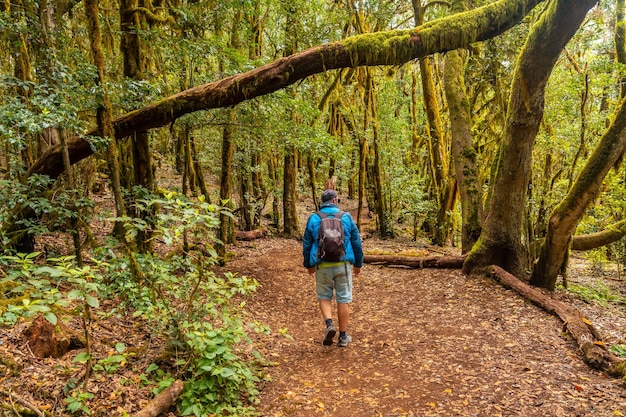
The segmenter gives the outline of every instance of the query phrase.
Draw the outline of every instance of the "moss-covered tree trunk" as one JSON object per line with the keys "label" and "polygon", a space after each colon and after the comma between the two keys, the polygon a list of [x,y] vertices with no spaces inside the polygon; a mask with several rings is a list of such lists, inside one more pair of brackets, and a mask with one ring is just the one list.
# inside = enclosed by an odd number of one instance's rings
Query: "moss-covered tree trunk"
{"label": "moss-covered tree trunk", "polygon": [[[17,86],[9,93],[28,98],[30,91],[26,88],[27,82],[33,82],[33,70],[30,59],[31,55],[25,34],[10,30],[7,45],[11,46],[10,55],[13,65],[13,74],[16,80],[25,81],[21,86]],[[12,223],[6,226],[6,234],[10,237],[12,248],[16,251],[22,253],[30,253],[34,251],[35,245],[35,236],[22,225],[24,219],[37,219],[34,210],[29,207],[20,207],[16,213]],[[24,23],[26,10],[21,1],[9,2],[9,1],[0,2],[0,11],[6,14],[10,21]],[[24,169],[28,169],[32,163],[32,153],[29,146],[24,146],[21,151],[17,151],[15,146],[10,146],[10,141],[6,141],[7,147],[7,169],[9,166],[9,154],[14,153],[19,153]],[[21,169],[17,174],[8,168],[7,175],[15,175],[22,181],[26,180]],[[62,147],[58,146],[60,153],[56,156],[61,158],[62,152]],[[59,175],[65,167],[60,166]]]}
{"label": "moss-covered tree trunk", "polygon": [[389,206],[386,199],[386,193],[384,189],[383,170],[380,159],[379,134],[378,116],[377,109],[376,91],[371,68],[366,68],[365,72],[364,109],[363,133],[371,130],[372,134],[372,139],[370,149],[371,154],[368,159],[370,164],[368,171],[369,178],[373,193],[373,203],[376,215],[377,223],[376,225],[379,236],[383,239],[389,238],[394,236],[392,217]]}
{"label": "moss-covered tree trunk", "polygon": [[[300,237],[301,235],[297,212],[297,189],[298,161],[299,155],[294,145],[286,144],[284,151],[283,194],[283,217],[284,221],[283,234],[286,237]],[[292,56],[297,52],[298,30],[300,24],[298,9],[303,6],[296,0],[285,0],[282,5],[285,9],[286,18],[285,36],[291,43],[287,45],[285,52],[286,57]],[[290,111],[289,116],[293,123],[297,123],[297,115]],[[294,90],[290,94],[297,94]]]}
{"label": "moss-covered tree trunk", "polygon": [[549,220],[547,233],[545,241],[541,248],[539,258],[532,273],[531,284],[552,290],[554,289],[558,275],[566,261],[571,237],[586,208],[590,205],[598,194],[605,176],[623,154],[626,148],[626,101],[623,99],[614,121],[601,139],[597,147],[587,161],[567,195],[563,200],[553,211]]}
{"label": "moss-covered tree trunk", "polygon": [[286,237],[297,237],[301,236],[301,232],[297,214],[297,159],[296,150],[291,146],[287,146],[285,150],[284,162],[283,185],[283,214],[284,220],[283,235]]}
{"label": "moss-covered tree trunk", "polygon": [[246,231],[250,231],[254,229],[254,215],[256,203],[254,199],[252,183],[252,176],[251,172],[253,169],[250,165],[249,154],[248,150],[238,146],[237,152],[239,155],[238,177],[239,185],[239,196],[240,204],[238,209],[239,211],[239,217],[241,220],[239,227]]}
{"label": "moss-covered tree trunk", "polygon": [[[626,107],[624,97],[614,119],[580,172],[565,198],[555,208],[551,214],[545,240],[540,250],[539,258],[532,273],[531,284],[553,290],[559,273],[563,271],[566,266],[571,239],[577,225],[585,211],[599,192],[603,181],[606,175],[622,156],[626,148]],[[623,51],[617,54],[617,59],[626,59],[624,51],[624,40],[620,33],[619,27],[624,24],[624,2],[620,2],[622,7],[617,9],[616,49]]]}
{"label": "moss-covered tree trunk", "polygon": [[273,225],[275,226],[277,230],[280,228],[281,221],[280,214],[279,199],[276,191],[278,186],[279,175],[278,172],[279,168],[276,155],[271,149],[269,156],[268,154],[267,163],[268,171],[273,190],[272,203],[272,207],[271,216]]}
{"label": "moss-covered tree trunk", "polygon": [[571,249],[584,251],[599,248],[615,242],[626,236],[626,220],[621,220],[601,231],[584,235],[577,235],[572,237],[571,245]]}
{"label": "moss-covered tree trunk", "polygon": [[514,275],[521,277],[526,276],[527,252],[522,243],[521,234],[526,195],[531,173],[531,157],[535,139],[543,113],[545,86],[554,65],[564,47],[577,30],[589,10],[597,1],[591,0],[574,2],[563,0],[551,1],[533,26],[517,63],[509,103],[506,124],[503,135],[493,193],[481,237],[470,253],[464,265],[464,272],[471,273],[493,264],[500,266]]}
{"label": "moss-covered tree trunk", "polygon": [[[429,56],[420,59],[419,63],[424,105],[428,123],[427,133],[429,160],[429,170],[431,181],[431,188],[430,192],[437,204],[437,214],[435,218],[429,220],[429,228],[432,232],[432,240],[435,245],[443,246],[447,244],[451,230],[450,225],[450,214],[455,204],[456,198],[456,188],[454,178],[454,172],[450,172],[449,162],[446,157],[448,148],[442,122],[440,107],[437,97],[437,87],[435,81],[435,66],[433,57]],[[420,0],[412,0],[415,24],[419,26],[423,25],[424,9]]]}
{"label": "moss-covered tree trunk", "polygon": [[316,166],[315,161],[313,158],[306,156],[306,164],[309,182],[309,186],[311,193],[311,197],[315,206],[315,211],[319,210],[319,199],[317,193],[316,176],[315,174],[316,170]]}
{"label": "moss-covered tree trunk", "polygon": [[[225,112],[227,121],[222,130],[221,170],[220,177],[220,204],[225,205],[231,209],[235,206],[231,200],[232,163],[233,161],[234,147],[232,134],[234,115],[234,109],[227,109]],[[226,252],[225,244],[235,243],[235,226],[233,218],[226,214],[220,213],[219,242],[217,248],[220,259],[224,259]]]}
{"label": "moss-covered tree trunk", "polygon": [[[120,48],[123,58],[123,73],[125,77],[137,81],[144,79],[144,56],[138,29],[142,27],[141,15],[138,9],[138,0],[121,0],[120,5],[120,15],[121,37]],[[152,192],[156,189],[149,138],[148,129],[137,129],[130,135],[132,160],[132,185],[144,187],[148,192]],[[140,252],[148,252],[151,248],[151,233],[149,227],[138,231],[135,242]],[[133,215],[150,222],[151,213],[144,210],[139,210]]]}
{"label": "moss-covered tree trunk", "polygon": [[[470,106],[466,91],[464,74],[465,70],[466,51],[456,50],[446,53],[444,72],[445,92],[449,110],[452,160],[460,199],[462,223],[461,228],[461,247],[462,253],[467,253],[478,240],[482,229],[482,189],[479,183],[476,162],[477,153],[473,145],[471,130],[471,124]],[[462,0],[454,0],[452,4],[452,10],[456,12],[464,11],[467,2]]]}

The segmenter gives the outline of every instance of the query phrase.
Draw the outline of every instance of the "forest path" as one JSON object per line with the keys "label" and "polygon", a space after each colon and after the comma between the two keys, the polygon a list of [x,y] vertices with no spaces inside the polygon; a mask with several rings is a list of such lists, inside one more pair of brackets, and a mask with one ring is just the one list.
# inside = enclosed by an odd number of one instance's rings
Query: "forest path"
{"label": "forest path", "polygon": [[[354,342],[345,348],[322,346],[323,326],[315,297],[314,282],[301,265],[301,244],[298,240],[265,239],[252,242],[241,242],[233,249],[237,255],[227,268],[257,279],[262,286],[248,303],[249,319],[261,321],[272,328],[271,336],[258,336],[254,347],[276,365],[265,370],[271,378],[262,388],[258,409],[262,416],[539,416],[584,416],[605,417],[626,415],[626,392],[621,383],[589,368],[582,360],[573,342],[562,334],[560,320],[525,301],[514,293],[487,279],[468,278],[456,270],[418,270],[365,265],[360,276],[354,280],[354,298],[349,332]],[[366,253],[375,243],[368,239],[363,242]],[[289,338],[281,334],[286,329]]]}

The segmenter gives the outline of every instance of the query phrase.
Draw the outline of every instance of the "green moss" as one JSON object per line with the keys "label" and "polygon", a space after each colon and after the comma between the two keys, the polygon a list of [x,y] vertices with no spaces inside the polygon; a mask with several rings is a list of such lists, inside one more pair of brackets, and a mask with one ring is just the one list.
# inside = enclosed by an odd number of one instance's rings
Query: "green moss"
{"label": "green moss", "polygon": [[6,282],[0,285],[0,316],[7,311],[9,305],[22,305],[22,300],[28,297],[28,293],[21,294],[20,296],[12,297],[7,297],[7,295],[11,294],[11,290],[17,286],[17,284],[13,282]]}

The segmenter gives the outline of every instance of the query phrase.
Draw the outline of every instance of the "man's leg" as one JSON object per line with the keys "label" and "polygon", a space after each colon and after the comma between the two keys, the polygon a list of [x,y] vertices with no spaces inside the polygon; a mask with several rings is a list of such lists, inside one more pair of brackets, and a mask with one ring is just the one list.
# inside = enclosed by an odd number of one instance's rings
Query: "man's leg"
{"label": "man's leg", "polygon": [[326,346],[332,345],[334,337],[336,333],[336,329],[332,322],[332,300],[334,292],[334,286],[332,274],[332,270],[329,268],[319,268],[316,273],[316,288],[320,310],[326,326],[324,338],[322,344]]}
{"label": "man's leg", "polygon": [[332,345],[334,337],[336,333],[336,329],[332,322],[332,304],[331,300],[321,299],[319,302],[320,308],[326,327],[324,338],[322,343],[324,346],[328,346]]}
{"label": "man's leg", "polygon": [[346,332],[349,322],[349,304],[345,303],[338,303],[337,306],[338,314],[339,328],[340,332]]}
{"label": "man's leg", "polygon": [[332,317],[332,302],[331,300],[321,299],[320,301],[319,299],[319,304],[321,313],[324,320],[331,319]]}

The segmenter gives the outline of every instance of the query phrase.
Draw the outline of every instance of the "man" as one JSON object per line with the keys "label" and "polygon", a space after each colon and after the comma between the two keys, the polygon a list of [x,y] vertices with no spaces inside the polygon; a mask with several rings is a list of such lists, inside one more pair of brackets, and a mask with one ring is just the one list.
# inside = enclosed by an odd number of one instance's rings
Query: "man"
{"label": "man", "polygon": [[[304,266],[312,276],[316,277],[316,289],[320,310],[326,325],[323,346],[331,346],[337,331],[332,321],[332,303],[333,295],[336,296],[339,330],[338,347],[345,347],[353,340],[347,332],[349,321],[349,305],[352,301],[352,275],[359,276],[363,261],[363,253],[360,233],[350,213],[343,212],[341,219],[344,237],[342,258],[337,262],[331,262],[322,260],[319,253],[319,230],[323,218],[317,212],[309,216],[303,240],[303,248]],[[325,216],[333,217],[342,211],[338,208],[338,200],[337,193],[331,189],[327,189],[322,194],[322,203],[320,211]]]}

